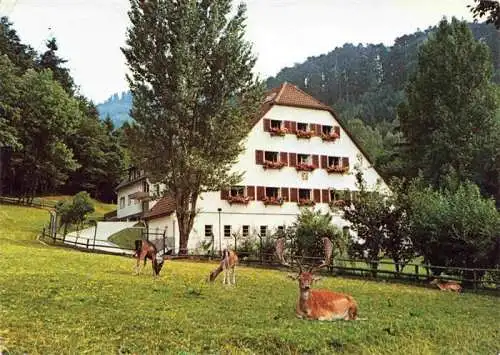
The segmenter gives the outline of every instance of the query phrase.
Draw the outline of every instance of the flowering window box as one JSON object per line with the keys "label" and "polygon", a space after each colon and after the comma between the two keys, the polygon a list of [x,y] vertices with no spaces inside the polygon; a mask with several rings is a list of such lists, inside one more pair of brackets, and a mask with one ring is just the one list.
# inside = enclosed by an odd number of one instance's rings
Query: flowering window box
{"label": "flowering window box", "polygon": [[264,205],[282,205],[284,201],[282,197],[276,197],[270,196],[272,197],[265,197],[263,200]]}
{"label": "flowering window box", "polygon": [[229,204],[248,204],[250,200],[250,197],[248,196],[230,196],[228,199]]}
{"label": "flowering window box", "polygon": [[313,164],[305,163],[299,163],[298,165],[297,163],[296,170],[299,171],[312,171],[317,168]]}
{"label": "flowering window box", "polygon": [[307,199],[299,199],[298,204],[298,206],[305,206],[310,207],[315,205],[315,202],[313,200]]}
{"label": "flowering window box", "polygon": [[328,173],[338,173],[343,174],[348,172],[349,171],[349,167],[347,166],[336,166],[332,165],[326,169]]}
{"label": "flowering window box", "polygon": [[288,129],[284,127],[271,127],[269,130],[271,136],[284,136],[288,133]]}
{"label": "flowering window box", "polygon": [[321,136],[322,140],[327,141],[334,141],[340,138],[338,134],[335,132],[328,134],[322,133]]}
{"label": "flowering window box", "polygon": [[286,164],[284,162],[278,161],[271,161],[265,160],[263,164],[264,169],[279,169],[283,168]]}
{"label": "flowering window box", "polygon": [[306,139],[310,139],[314,134],[314,132],[313,131],[297,130],[296,133],[296,137],[299,138]]}

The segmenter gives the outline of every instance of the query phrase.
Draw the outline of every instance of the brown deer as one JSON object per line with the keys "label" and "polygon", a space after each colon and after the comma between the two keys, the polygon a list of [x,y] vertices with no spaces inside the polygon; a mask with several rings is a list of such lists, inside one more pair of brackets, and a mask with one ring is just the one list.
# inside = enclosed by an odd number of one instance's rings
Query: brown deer
{"label": "brown deer", "polygon": [[[135,252],[133,256],[137,258],[137,264],[135,268],[137,276],[141,270],[140,265],[140,261],[144,260],[143,268],[144,268],[148,258],[152,261],[153,276],[158,276],[163,266],[164,262],[164,255],[159,255],[157,247],[151,241],[145,240],[135,240]],[[164,254],[169,256],[174,251],[171,249]]]}
{"label": "brown deer", "polygon": [[232,277],[232,284],[235,284],[235,267],[238,262],[238,257],[236,253],[232,250],[224,249],[222,252],[222,259],[218,267],[210,273],[209,278],[209,282],[213,282],[222,271],[224,271],[224,275],[223,284],[227,284],[227,283],[231,284],[231,275]]}
{"label": "brown deer", "polygon": [[[349,295],[344,294],[322,289],[311,289],[312,284],[321,279],[313,275],[315,271],[329,265],[333,246],[331,242],[328,238],[323,238],[325,259],[319,266],[311,267],[309,271],[303,271],[300,262],[298,274],[294,275],[290,274],[287,276],[299,281],[299,296],[296,308],[296,316],[303,319],[326,321],[343,320],[358,320],[358,307],[356,301]],[[284,260],[282,253],[279,260]],[[286,262],[282,265],[289,266]]]}
{"label": "brown deer", "polygon": [[450,291],[459,293],[463,290],[462,289],[461,285],[456,282],[453,281],[441,282],[437,279],[435,279],[430,282],[430,284],[435,285],[442,291]]}

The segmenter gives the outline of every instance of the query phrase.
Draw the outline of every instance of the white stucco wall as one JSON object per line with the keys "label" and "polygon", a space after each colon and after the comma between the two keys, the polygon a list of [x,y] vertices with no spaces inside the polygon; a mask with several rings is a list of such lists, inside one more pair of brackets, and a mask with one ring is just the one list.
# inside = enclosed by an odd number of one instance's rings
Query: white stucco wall
{"label": "white stucco wall", "polygon": [[[133,199],[129,199],[129,195],[143,190],[143,183],[144,179],[122,188],[117,192],[117,217],[122,218],[142,212],[142,206],[141,201]],[[120,208],[120,198],[125,197],[125,208]],[[149,208],[152,208],[156,204],[157,200],[150,200],[149,203]],[[148,181],[150,191],[153,192],[153,185]]]}
{"label": "white stucco wall", "polygon": [[[283,120],[334,126],[339,126],[330,112],[317,110],[280,106],[274,106],[253,128],[245,141],[245,149],[232,171],[245,172],[241,185],[251,186],[281,187],[315,189],[356,190],[353,168],[358,162],[358,156],[362,156],[361,165],[367,185],[372,189],[379,181],[381,189],[388,189],[377,172],[372,167],[343,129],[341,129],[340,138],[334,142],[324,142],[319,136],[308,139],[297,139],[294,134],[288,134],[283,137],[271,137],[269,133],[264,131],[263,119]],[[215,249],[233,245],[233,238],[224,238],[224,225],[231,225],[231,232],[241,232],[243,224],[250,226],[250,235],[258,233],[261,226],[267,226],[269,233],[274,233],[279,225],[288,226],[294,222],[301,209],[295,202],[285,202],[280,206],[266,206],[260,201],[251,201],[246,205],[230,204],[226,201],[220,199],[220,192],[209,192],[202,194],[198,202],[199,213],[196,218],[189,240],[188,249],[196,249],[205,237],[205,225],[211,225],[215,239]],[[323,169],[317,169],[309,173],[307,180],[303,180],[294,167],[285,167],[280,170],[266,170],[260,165],[256,165],[255,150],[300,153],[344,157],[349,157],[350,174],[329,174]],[[167,236],[175,239],[176,252],[179,245],[179,232],[174,213],[170,216],[159,218],[149,221],[150,231],[167,228]],[[349,225],[338,214],[334,214],[332,222],[340,228]],[[317,203],[314,208],[325,212],[330,211],[328,203]],[[220,216],[220,230],[218,207],[222,210]],[[219,231],[221,237],[219,242]]]}

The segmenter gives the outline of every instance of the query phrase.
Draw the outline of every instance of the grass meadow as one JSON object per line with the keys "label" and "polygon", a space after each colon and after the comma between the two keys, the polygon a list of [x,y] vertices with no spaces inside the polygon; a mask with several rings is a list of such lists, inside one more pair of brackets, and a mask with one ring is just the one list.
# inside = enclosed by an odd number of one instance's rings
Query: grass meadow
{"label": "grass meadow", "polygon": [[0,350],[12,354],[134,354],[170,353],[175,354],[327,354],[338,353],[361,354],[497,354],[500,350],[500,298],[470,293],[459,295],[422,287],[329,277],[316,286],[348,293],[355,297],[360,307],[360,316],[369,320],[350,322],[314,322],[297,319],[293,314],[298,291],[297,283],[287,278],[284,271],[238,267],[236,286],[223,286],[221,276],[211,285],[203,281],[216,264],[204,262],[167,261],[158,280],[153,280],[149,261],[141,276],[133,275],[134,260],[130,258],[87,253],[42,244],[36,240],[36,235],[47,221],[48,213],[39,209],[0,205]]}

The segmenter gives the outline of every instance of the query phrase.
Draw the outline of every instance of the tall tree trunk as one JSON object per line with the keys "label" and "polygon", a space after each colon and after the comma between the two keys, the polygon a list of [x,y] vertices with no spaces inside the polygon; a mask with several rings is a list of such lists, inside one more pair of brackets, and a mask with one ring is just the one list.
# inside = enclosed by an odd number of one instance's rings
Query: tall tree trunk
{"label": "tall tree trunk", "polygon": [[189,236],[193,226],[196,215],[196,206],[198,195],[197,193],[187,192],[179,193],[180,197],[175,200],[177,200],[176,209],[176,214],[178,222],[179,230],[179,255],[187,255],[188,251],[188,246]]}

